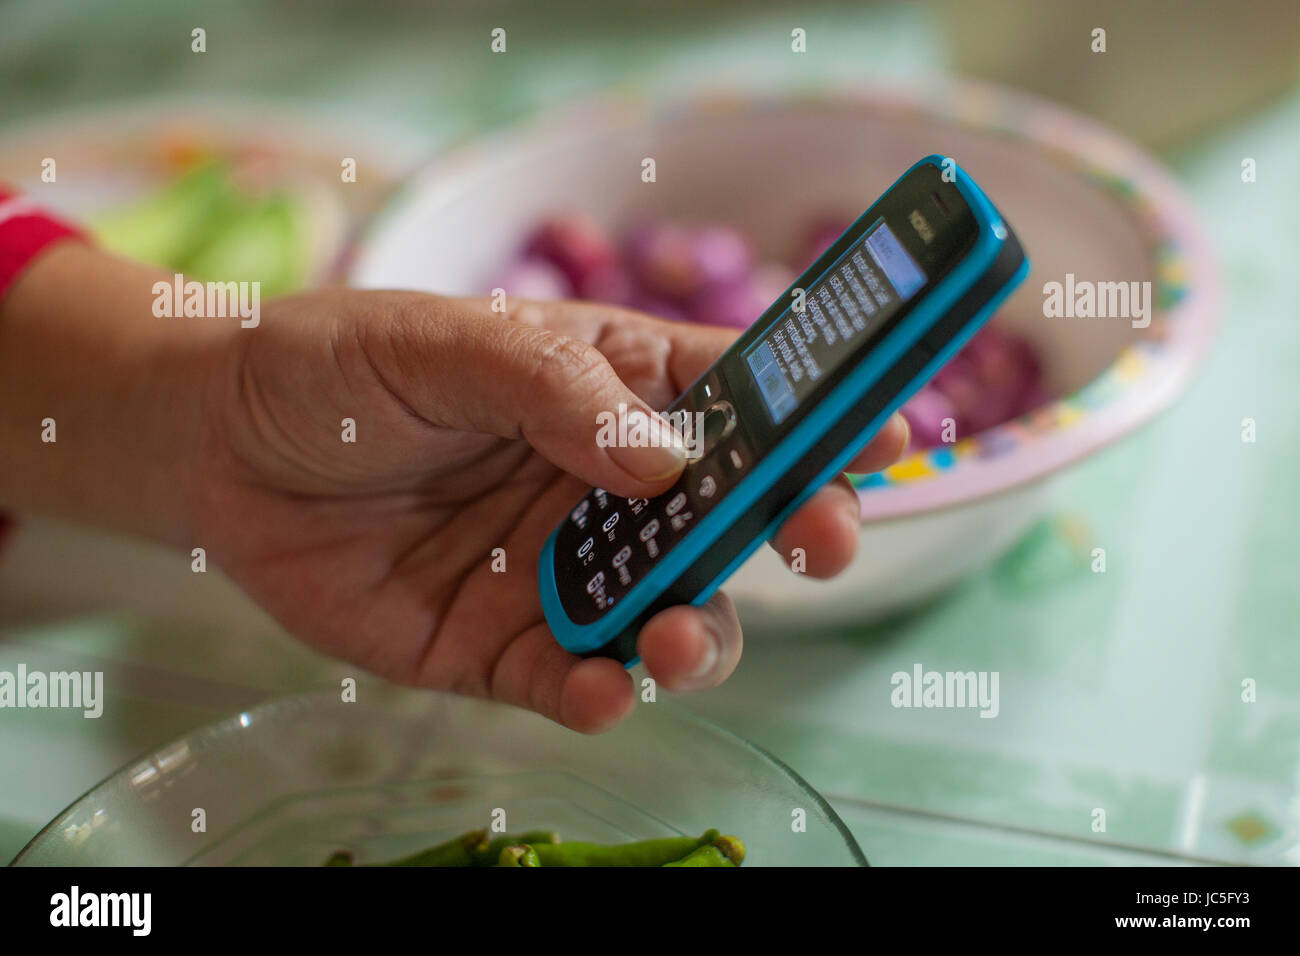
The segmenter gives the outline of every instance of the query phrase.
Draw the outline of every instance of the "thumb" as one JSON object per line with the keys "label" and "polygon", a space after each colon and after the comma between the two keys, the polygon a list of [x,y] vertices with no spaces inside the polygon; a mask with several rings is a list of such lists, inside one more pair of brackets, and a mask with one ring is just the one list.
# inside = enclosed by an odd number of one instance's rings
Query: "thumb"
{"label": "thumb", "polygon": [[[626,497],[651,497],[667,489],[684,468],[686,451],[681,436],[662,416],[627,387],[595,345],[547,329],[453,308],[452,315],[420,323],[416,341],[398,348],[424,351],[436,370],[432,376],[423,371],[401,389],[416,412],[434,422],[447,427],[525,440],[551,463],[593,485]],[[403,368],[428,367],[408,351]]]}

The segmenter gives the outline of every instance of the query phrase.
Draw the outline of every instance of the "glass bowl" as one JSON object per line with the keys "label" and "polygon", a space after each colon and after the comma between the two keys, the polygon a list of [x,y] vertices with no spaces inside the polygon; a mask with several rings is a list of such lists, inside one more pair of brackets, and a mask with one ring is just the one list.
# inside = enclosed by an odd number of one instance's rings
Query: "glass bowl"
{"label": "glass bowl", "polygon": [[642,703],[626,722],[603,736],[581,736],[523,710],[446,694],[362,685],[353,704],[335,690],[275,700],[195,732],[132,764],[98,785],[47,825],[16,858],[13,865],[320,865],[334,850],[349,849],[359,863],[394,859],[470,830],[489,827],[502,813],[508,832],[551,828],[565,839],[616,842],[680,834],[696,835],[711,827],[739,836],[749,849],[746,865],[866,865],[864,855],[838,816],[806,782],[766,752],[668,702]]}

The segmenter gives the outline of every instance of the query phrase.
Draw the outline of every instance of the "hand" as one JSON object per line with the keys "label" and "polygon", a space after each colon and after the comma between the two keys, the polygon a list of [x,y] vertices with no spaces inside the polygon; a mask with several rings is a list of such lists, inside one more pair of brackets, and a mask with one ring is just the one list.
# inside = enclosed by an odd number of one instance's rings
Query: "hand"
{"label": "hand", "polygon": [[[634,704],[632,681],[612,660],[577,658],[560,647],[545,624],[537,592],[538,557],[546,537],[592,484],[626,497],[651,497],[669,488],[683,467],[680,455],[664,448],[599,448],[595,439],[601,410],[664,408],[711,364],[735,336],[723,330],[665,322],[610,307],[569,303],[524,303],[507,317],[491,312],[485,302],[394,292],[327,291],[268,304],[257,331],[237,333],[209,386],[193,494],[196,543],[292,632],[315,647],[397,681],[488,697],[527,707],[582,732],[598,731],[614,725]],[[669,691],[713,687],[733,672],[741,652],[741,633],[732,605],[721,593],[702,607],[671,607],[645,625],[637,647],[652,677]],[[856,494],[844,479],[822,490],[781,528],[774,545],[784,556],[803,546],[809,575],[826,576],[840,571],[854,555],[859,518]],[[876,471],[902,453],[907,426],[897,417],[853,464],[860,471]],[[342,441],[343,419],[355,420],[355,444]],[[492,571],[494,548],[505,549],[506,572]]]}
{"label": "hand", "polygon": [[[635,701],[628,673],[609,659],[580,660],[561,649],[545,625],[537,593],[537,560],[544,540],[592,484],[624,496],[652,496],[672,485],[682,462],[662,448],[600,448],[595,441],[599,411],[663,408],[713,362],[733,338],[727,331],[655,320],[613,308],[569,303],[523,305],[507,318],[482,304],[408,293],[331,290],[264,304],[257,329],[220,319],[159,319],[151,313],[157,272],[70,241],[48,251],[26,271],[0,305],[0,507],[41,512],[151,538],[188,551],[199,546],[290,630],[314,646],[398,681],[486,696],[522,705],[583,732],[609,728]],[[739,624],[725,596],[700,607],[670,607],[643,627],[638,648],[651,675],[668,690],[707,689],[729,676],[742,652]],[[803,547],[807,574],[827,577],[845,567],[857,546],[858,506],[853,490],[842,479],[821,490],[781,528],[773,545],[784,555]],[[850,467],[876,471],[902,453],[907,427],[896,417]],[[492,573],[494,548],[505,549],[507,572]],[[41,441],[46,420],[57,421],[58,443]],[[355,420],[356,443],[342,441],[344,418]]]}

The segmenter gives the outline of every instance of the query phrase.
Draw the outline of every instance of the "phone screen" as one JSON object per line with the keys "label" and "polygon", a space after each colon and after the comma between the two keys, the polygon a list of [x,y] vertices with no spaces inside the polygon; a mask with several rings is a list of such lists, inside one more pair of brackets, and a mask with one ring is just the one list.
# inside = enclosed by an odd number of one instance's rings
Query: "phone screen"
{"label": "phone screen", "polygon": [[898,309],[927,284],[926,274],[904,247],[881,217],[805,293],[802,308],[790,307],[743,355],[773,425],[779,425],[813,392],[824,377],[852,357],[858,343],[882,327]]}

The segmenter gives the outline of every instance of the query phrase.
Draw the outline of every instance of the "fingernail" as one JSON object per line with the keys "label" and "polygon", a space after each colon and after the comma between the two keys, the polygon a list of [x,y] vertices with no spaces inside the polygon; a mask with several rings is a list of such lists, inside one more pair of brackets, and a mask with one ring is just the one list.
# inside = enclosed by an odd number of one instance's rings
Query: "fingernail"
{"label": "fingernail", "polygon": [[711,677],[716,668],[720,654],[717,642],[713,636],[709,635],[706,640],[705,648],[695,668],[685,678],[685,682],[693,684]]}
{"label": "fingernail", "polygon": [[607,450],[610,459],[626,472],[641,481],[658,482],[678,474],[686,465],[686,450],[680,435],[663,418],[634,409],[628,412],[625,434],[620,436],[621,440],[610,445]]}
{"label": "fingernail", "polygon": [[846,501],[845,510],[847,516],[855,528],[861,525],[863,519],[862,515],[861,494],[860,490],[851,500]]}
{"label": "fingernail", "polygon": [[895,416],[901,421],[905,436],[901,446],[903,451],[906,452],[910,445],[912,434],[910,423],[906,417],[900,413],[896,412]]}

